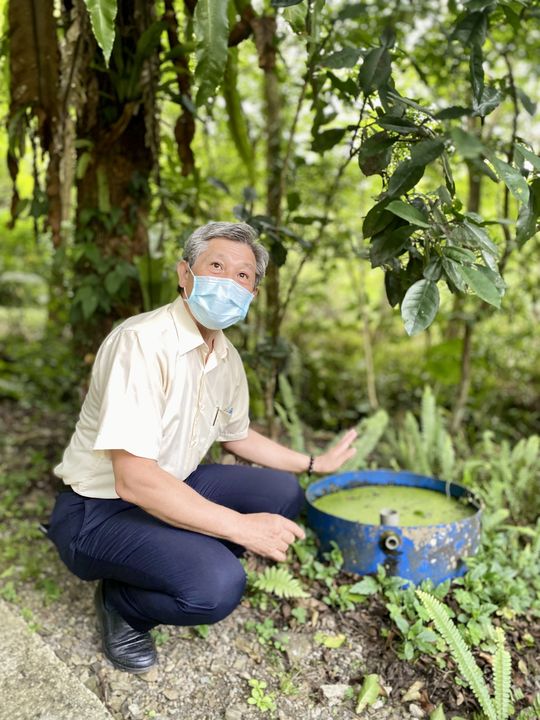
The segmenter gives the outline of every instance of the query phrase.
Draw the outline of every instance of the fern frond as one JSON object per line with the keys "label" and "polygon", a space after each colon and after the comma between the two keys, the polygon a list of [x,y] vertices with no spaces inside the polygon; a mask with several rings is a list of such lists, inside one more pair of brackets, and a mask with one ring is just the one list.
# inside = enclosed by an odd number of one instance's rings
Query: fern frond
{"label": "fern frond", "polygon": [[487,685],[480,669],[459,631],[453,622],[445,605],[431,595],[420,590],[416,592],[430,616],[436,628],[447,643],[451,653],[458,666],[461,674],[473,692],[488,720],[499,720]]}
{"label": "fern frond", "polygon": [[362,420],[356,427],[358,435],[352,446],[356,449],[356,453],[352,458],[342,465],[340,472],[360,470],[365,469],[368,456],[373,451],[386,429],[389,419],[387,412],[383,410],[379,410],[371,416]]}
{"label": "fern frond", "polygon": [[305,598],[309,597],[309,593],[305,592],[298,579],[294,578],[286,568],[282,567],[273,566],[267,568],[261,573],[259,573],[253,583],[254,587],[265,592],[273,594],[281,598]]}
{"label": "fern frond", "polygon": [[495,704],[497,715],[497,720],[507,720],[510,714],[510,697],[511,675],[511,658],[510,654],[504,647],[504,634],[502,628],[497,628],[496,635],[497,648],[494,660],[494,680]]}
{"label": "fern frond", "polygon": [[280,374],[278,379],[280,394],[284,408],[288,417],[287,428],[291,442],[291,447],[298,452],[305,452],[304,434],[302,424],[297,411],[297,406],[292,387],[289,381],[284,374]]}
{"label": "fern frond", "polygon": [[430,387],[426,386],[423,392],[421,404],[421,433],[423,444],[429,464],[432,465],[436,448],[436,439],[441,421],[440,414],[437,409],[434,395]]}

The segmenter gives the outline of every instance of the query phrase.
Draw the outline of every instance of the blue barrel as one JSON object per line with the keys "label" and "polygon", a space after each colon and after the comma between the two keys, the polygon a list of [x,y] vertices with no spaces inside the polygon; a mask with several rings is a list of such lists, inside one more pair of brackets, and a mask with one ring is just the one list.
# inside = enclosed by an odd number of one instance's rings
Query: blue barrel
{"label": "blue barrel", "polygon": [[[366,470],[328,476],[310,485],[306,491],[308,524],[313,528],[320,542],[321,553],[331,550],[334,541],[343,553],[343,570],[361,575],[376,573],[378,565],[383,565],[389,575],[398,576],[417,584],[426,579],[430,579],[436,584],[464,574],[466,569],[463,559],[476,553],[480,540],[481,509],[477,500],[469,490],[459,485],[408,472],[384,470]],[[315,500],[333,492],[366,485],[396,485],[414,487],[440,492],[455,498],[466,498],[475,510],[474,514],[451,523],[418,526],[376,525],[364,524],[334,516],[314,506]]]}

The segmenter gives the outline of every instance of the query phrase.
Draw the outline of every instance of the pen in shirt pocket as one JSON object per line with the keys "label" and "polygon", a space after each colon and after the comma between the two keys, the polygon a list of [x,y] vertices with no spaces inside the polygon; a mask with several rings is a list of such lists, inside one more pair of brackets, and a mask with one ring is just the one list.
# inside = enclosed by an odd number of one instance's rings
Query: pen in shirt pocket
{"label": "pen in shirt pocket", "polygon": [[212,425],[213,426],[215,426],[218,417],[220,412],[224,413],[230,417],[232,414],[233,410],[232,406],[225,409],[221,408],[217,405]]}

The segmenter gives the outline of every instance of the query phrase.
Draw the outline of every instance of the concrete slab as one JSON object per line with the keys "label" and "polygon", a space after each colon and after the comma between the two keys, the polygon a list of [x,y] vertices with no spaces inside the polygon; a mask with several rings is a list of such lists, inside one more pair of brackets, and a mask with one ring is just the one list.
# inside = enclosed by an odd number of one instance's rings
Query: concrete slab
{"label": "concrete slab", "polygon": [[31,632],[22,618],[4,601],[0,598],[0,720],[82,720],[112,720],[112,716],[101,702],[53,652],[37,634]]}

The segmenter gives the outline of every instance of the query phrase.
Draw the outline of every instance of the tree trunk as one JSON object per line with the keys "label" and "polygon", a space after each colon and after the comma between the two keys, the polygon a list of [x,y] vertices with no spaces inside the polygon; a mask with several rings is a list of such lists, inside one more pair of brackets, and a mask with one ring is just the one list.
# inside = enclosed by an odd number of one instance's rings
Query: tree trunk
{"label": "tree trunk", "polygon": [[[263,79],[266,125],[265,131],[266,139],[266,172],[267,176],[266,199],[266,214],[271,217],[276,226],[280,224],[282,196],[282,174],[283,170],[281,152],[282,123],[281,116],[282,100],[276,68],[276,20],[272,15],[251,19],[260,67],[263,71]],[[266,330],[273,348],[277,350],[280,328],[280,273],[278,263],[270,262],[265,280],[266,300]],[[269,434],[274,437],[278,430],[275,421],[274,400],[279,372],[283,361],[278,357],[273,357],[270,371],[265,390],[265,411]]]}
{"label": "tree trunk", "polygon": [[86,163],[86,169],[77,180],[76,242],[78,246],[75,273],[79,286],[75,288],[75,301],[72,316],[76,348],[81,352],[92,353],[117,320],[142,311],[142,292],[135,273],[131,270],[134,257],[147,254],[147,219],[150,201],[148,184],[155,160],[156,144],[154,122],[155,109],[154,94],[142,85],[143,74],[152,77],[152,58],[139,64],[138,77],[136,58],[137,41],[153,20],[153,6],[143,0],[119,0],[115,45],[111,58],[111,72],[106,71],[101,53],[88,29],[85,40],[88,59],[86,76],[83,81],[86,92],[86,102],[80,113],[77,129],[79,167]]}

